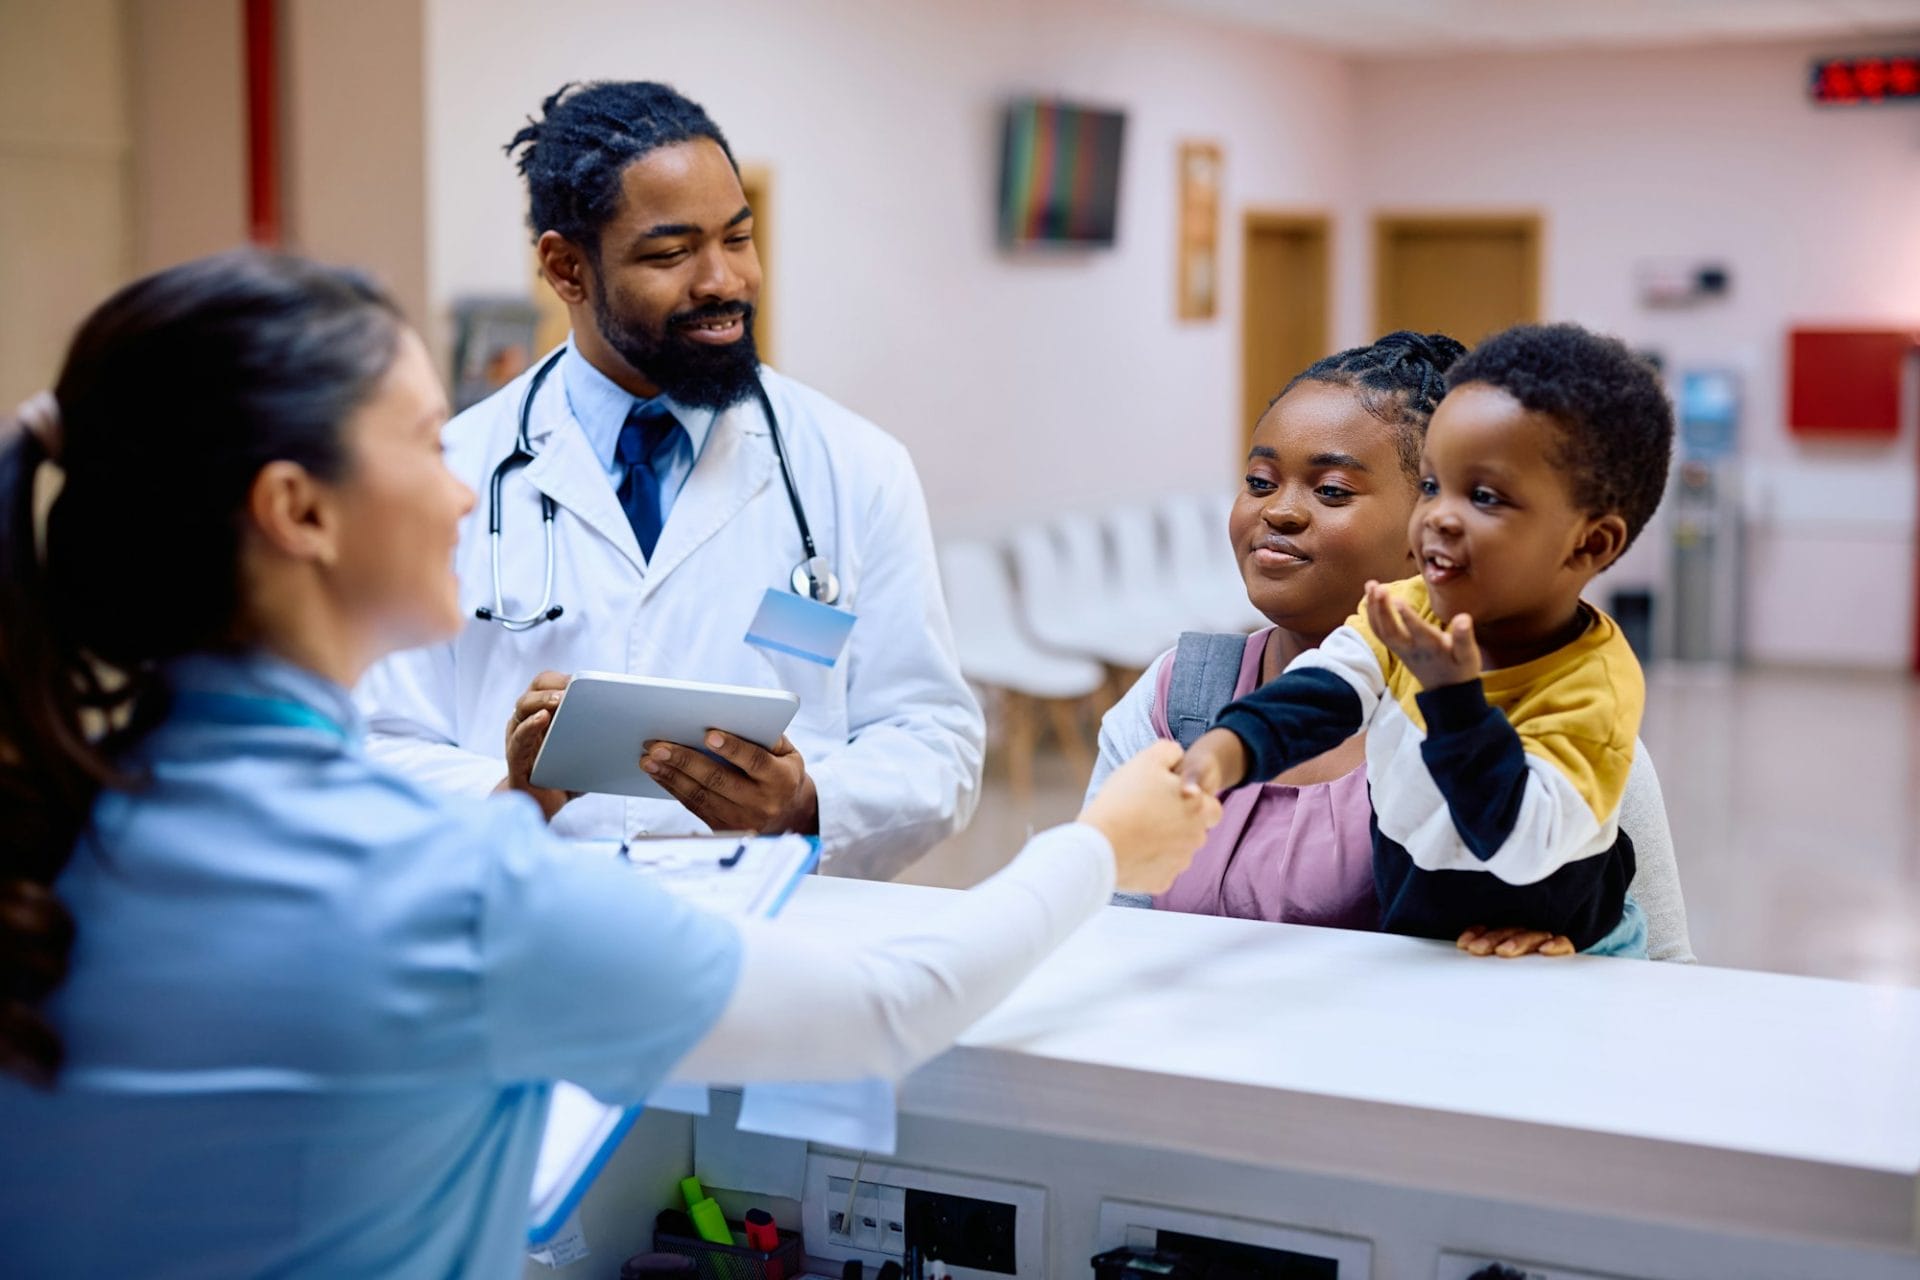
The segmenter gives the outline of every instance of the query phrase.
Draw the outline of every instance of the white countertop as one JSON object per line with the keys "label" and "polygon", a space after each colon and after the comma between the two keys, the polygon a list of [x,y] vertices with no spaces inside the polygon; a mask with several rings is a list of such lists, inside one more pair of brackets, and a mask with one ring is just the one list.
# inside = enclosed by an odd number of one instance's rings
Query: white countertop
{"label": "white countertop", "polygon": [[[1106,908],[949,1052],[921,1069],[902,1086],[902,1111],[1007,1128],[1178,1150],[1227,1160],[1723,1230],[1914,1249],[1920,1168],[1920,991],[1731,970],[1605,959],[1475,960],[1444,944],[1382,935]],[[888,932],[917,911],[937,911],[948,890],[811,877],[784,912],[786,919],[846,935]]]}

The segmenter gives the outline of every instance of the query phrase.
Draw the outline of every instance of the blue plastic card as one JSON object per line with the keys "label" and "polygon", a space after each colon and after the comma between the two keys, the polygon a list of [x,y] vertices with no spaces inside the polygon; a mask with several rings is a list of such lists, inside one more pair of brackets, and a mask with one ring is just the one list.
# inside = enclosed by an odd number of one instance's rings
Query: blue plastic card
{"label": "blue plastic card", "polygon": [[844,651],[856,618],[854,614],[787,591],[769,588],[749,627],[745,641],[768,650],[800,658],[832,668]]}

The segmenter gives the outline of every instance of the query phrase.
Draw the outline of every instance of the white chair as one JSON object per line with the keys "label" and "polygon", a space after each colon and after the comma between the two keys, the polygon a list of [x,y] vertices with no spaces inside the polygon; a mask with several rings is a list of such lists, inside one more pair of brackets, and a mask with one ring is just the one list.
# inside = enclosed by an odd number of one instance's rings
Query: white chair
{"label": "white chair", "polygon": [[1009,541],[1017,585],[1019,612],[1029,634],[1042,646],[1063,653],[1099,658],[1104,641],[1095,619],[1079,608],[1080,593],[1051,528],[1038,524],[1019,527]]}
{"label": "white chair", "polygon": [[[1082,513],[1065,513],[1053,521],[1060,551],[1060,566],[1064,579],[1063,599],[1059,606],[1072,611],[1078,626],[1086,632],[1086,651],[1124,673],[1143,670],[1178,637],[1167,637],[1152,618],[1142,618],[1130,610],[1130,590],[1108,550],[1106,537],[1099,521]],[[1029,610],[1038,604],[1027,596]]]}
{"label": "white chair", "polygon": [[1094,757],[1083,734],[1079,717],[1086,699],[1103,687],[1107,675],[1099,663],[1083,656],[1050,651],[1030,641],[1020,621],[1017,601],[1007,562],[1001,550],[984,542],[956,541],[941,546],[939,556],[961,669],[969,681],[999,693],[1004,710],[1004,737],[1015,801],[1023,806],[1032,800],[1033,758],[1040,726],[1035,711],[1044,708],[1061,748],[1081,776],[1090,776]]}
{"label": "white chair", "polygon": [[1116,504],[1106,512],[1104,523],[1112,549],[1114,602],[1142,636],[1152,639],[1156,655],[1174,646],[1181,632],[1190,628],[1192,619],[1167,542],[1159,512],[1150,505],[1129,502]]}
{"label": "white chair", "polygon": [[1208,544],[1212,554],[1207,563],[1214,582],[1213,588],[1230,630],[1250,630],[1266,622],[1249,600],[1239,561],[1239,553],[1232,543],[1229,525],[1236,500],[1234,494],[1200,494],[1195,503],[1201,515],[1202,531],[1211,535]]}
{"label": "white chair", "polygon": [[1209,496],[1173,495],[1162,503],[1162,516],[1167,530],[1173,576],[1182,589],[1181,599],[1190,619],[1184,629],[1222,632],[1252,631],[1264,621],[1247,599],[1246,590],[1229,541],[1227,521],[1233,500]]}

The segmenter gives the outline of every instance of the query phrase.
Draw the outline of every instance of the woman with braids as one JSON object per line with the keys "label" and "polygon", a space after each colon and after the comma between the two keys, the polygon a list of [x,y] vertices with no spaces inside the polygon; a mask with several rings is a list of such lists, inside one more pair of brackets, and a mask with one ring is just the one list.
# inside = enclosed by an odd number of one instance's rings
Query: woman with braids
{"label": "woman with braids", "polygon": [[[383,653],[447,636],[462,620],[450,559],[473,494],[443,465],[444,399],[422,344],[382,294],[355,274],[248,251],[174,268],[127,286],[79,329],[55,389],[0,428],[0,1088],[0,1270],[14,1276],[516,1276],[551,1081],[569,1078],[610,1102],[638,1102],[665,1080],[839,1079],[900,1074],[945,1047],[1120,886],[1164,888],[1199,843],[1219,805],[1179,783],[1171,743],[1122,768],[1077,822],[1040,835],[999,875],[905,937],[866,947],[799,935],[770,921],[724,921],[680,904],[614,860],[560,844],[526,795],[460,800],[421,788],[369,758],[348,688]],[[59,485],[42,535],[34,501],[39,482]]]}
{"label": "woman with braids", "polygon": [[[1446,391],[1445,374],[1466,348],[1446,335],[1401,331],[1323,359],[1293,378],[1263,413],[1251,441],[1246,475],[1227,529],[1252,603],[1273,625],[1250,636],[1186,635],[1177,649],[1158,659],[1104,719],[1091,793],[1117,764],[1156,740],[1195,741],[1226,704],[1275,678],[1300,653],[1315,648],[1352,614],[1368,580],[1393,581],[1417,572],[1406,532],[1417,494],[1421,445],[1426,423]],[[1369,930],[1377,927],[1364,734],[1262,785],[1241,788],[1225,798],[1225,816],[1188,869],[1149,904],[1159,909]],[[1648,916],[1651,958],[1692,961],[1672,844],[1657,778],[1642,743],[1636,752],[1622,818],[1640,860],[1632,894]],[[1499,930],[1461,940],[1475,954],[1526,955],[1552,940],[1540,931]],[[1131,905],[1149,905],[1146,895],[1121,895]]]}

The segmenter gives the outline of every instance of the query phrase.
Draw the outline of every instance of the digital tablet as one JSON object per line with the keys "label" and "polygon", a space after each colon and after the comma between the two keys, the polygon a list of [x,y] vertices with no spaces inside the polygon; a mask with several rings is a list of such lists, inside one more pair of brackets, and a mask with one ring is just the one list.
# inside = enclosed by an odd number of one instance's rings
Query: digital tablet
{"label": "digital tablet", "polygon": [[777,742],[799,709],[799,697],[786,690],[733,686],[599,672],[576,673],[562,698],[530,775],[533,785],[557,789],[663,799],[673,798],[639,767],[645,743],[664,740],[702,751],[706,733],[713,728],[768,748]]}

